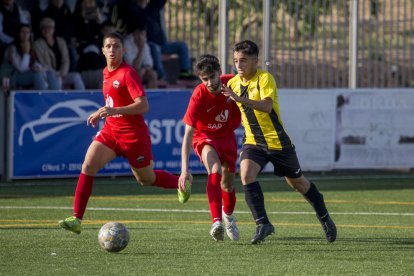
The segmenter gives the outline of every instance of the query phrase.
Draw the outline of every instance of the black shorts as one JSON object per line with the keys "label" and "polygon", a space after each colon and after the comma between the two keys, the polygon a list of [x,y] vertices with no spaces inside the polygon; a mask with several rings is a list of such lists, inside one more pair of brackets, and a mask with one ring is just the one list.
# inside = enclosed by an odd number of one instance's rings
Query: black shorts
{"label": "black shorts", "polygon": [[274,167],[274,174],[278,176],[285,176],[289,178],[298,178],[302,176],[302,172],[300,166],[296,153],[294,145],[289,148],[281,150],[267,150],[260,147],[247,144],[249,145],[243,145],[242,150],[240,154],[240,162],[245,159],[251,160],[257,163],[261,168],[262,171],[268,162],[272,163]]}

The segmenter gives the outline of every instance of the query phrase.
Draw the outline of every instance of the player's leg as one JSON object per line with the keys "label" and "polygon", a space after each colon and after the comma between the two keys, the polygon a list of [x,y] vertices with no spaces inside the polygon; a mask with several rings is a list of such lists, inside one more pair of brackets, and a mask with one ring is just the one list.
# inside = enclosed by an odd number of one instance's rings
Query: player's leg
{"label": "player's leg", "polygon": [[59,221],[59,225],[63,228],[78,234],[81,232],[81,221],[84,215],[88,201],[92,192],[94,177],[101,168],[107,163],[116,157],[115,153],[112,149],[98,141],[93,141],[88,149],[82,166],[82,170],[78,180],[74,198],[74,216]]}
{"label": "player's leg", "polygon": [[156,177],[155,173],[153,169],[153,162],[151,159],[147,165],[143,167],[139,167],[136,165],[130,163],[132,172],[135,178],[140,185],[145,186],[151,186],[154,184]]}
{"label": "player's leg", "polygon": [[211,216],[213,224],[210,233],[214,240],[218,241],[224,239],[224,228],[222,222],[222,206],[221,183],[222,179],[221,170],[221,165],[220,160],[216,151],[211,145],[205,144],[202,149],[201,158],[203,163],[207,171],[208,175],[207,183],[206,187],[206,191],[209,204]]}
{"label": "player's leg", "polygon": [[[134,176],[136,178],[137,182],[144,186],[155,186],[167,189],[178,189],[178,181],[179,177],[170,173],[166,171],[160,170],[154,170],[153,155],[152,157],[151,142],[149,135],[148,137],[141,137],[139,142],[135,142],[130,143],[126,142],[123,146],[122,155],[127,158]],[[189,196],[190,192],[188,194],[187,201]]]}
{"label": "player's leg", "polygon": [[233,184],[235,177],[235,173],[230,171],[227,162],[222,163],[222,179],[221,183],[222,203],[223,207],[222,210],[222,219],[225,225],[226,229],[227,236],[232,240],[239,240],[239,233],[235,218],[234,219],[233,213],[235,208],[236,200],[235,188]]}
{"label": "player's leg", "polygon": [[326,238],[328,242],[333,242],[336,240],[337,232],[335,224],[330,216],[325,204],[324,198],[322,194],[314,184],[306,179],[303,175],[297,178],[293,178],[285,177],[288,184],[294,189],[301,193],[304,197],[311,205],[313,207],[325,233]]}
{"label": "player's leg", "polygon": [[188,180],[186,183],[186,190],[182,191],[178,189],[178,184],[179,176],[170,173],[166,171],[160,170],[153,170],[153,161],[151,160],[149,165],[142,167],[134,167],[130,160],[130,162],[132,171],[136,179],[141,185],[146,186],[154,186],[166,189],[177,189],[178,197],[180,203],[186,203],[191,195],[191,184]]}
{"label": "player's leg", "polygon": [[166,171],[160,170],[153,170],[153,161],[151,160],[149,165],[142,167],[135,167],[131,166],[132,171],[137,181],[143,186],[154,186],[163,188],[168,189],[178,189],[178,176],[172,174]]}
{"label": "player's leg", "polygon": [[274,233],[274,226],[270,222],[267,215],[264,202],[264,196],[260,184],[256,179],[256,177],[262,168],[256,163],[252,160],[248,159],[242,159],[240,166],[240,170],[241,178],[245,195],[245,200],[252,213],[254,219],[256,224],[256,231],[254,235],[251,240],[251,244],[256,244],[264,241],[266,237]]}
{"label": "player's leg", "polygon": [[240,158],[240,174],[246,202],[251,211],[256,224],[256,232],[251,241],[252,244],[256,244],[261,242],[268,236],[274,233],[274,227],[270,222],[267,215],[264,202],[264,196],[260,184],[257,180],[257,176],[268,161],[262,150],[249,146],[243,146]]}
{"label": "player's leg", "polygon": [[223,163],[222,165],[221,172],[222,176],[221,183],[221,189],[223,205],[223,212],[228,215],[232,215],[234,211],[236,202],[236,197],[235,193],[236,191],[234,185],[233,185],[235,177],[235,173],[234,172],[230,172],[227,163]]}
{"label": "player's leg", "polygon": [[228,215],[232,215],[235,207],[236,201],[236,191],[234,185],[233,185],[235,177],[237,159],[238,157],[237,147],[237,143],[235,135],[233,135],[224,138],[215,145],[222,165],[221,166],[222,181],[221,182],[223,205],[223,209],[224,213]]}
{"label": "player's leg", "polygon": [[74,214],[77,218],[82,219],[86,208],[86,206],[92,191],[93,181],[94,177],[102,167],[104,167],[109,161],[113,160],[116,156],[115,152],[110,148],[103,144],[97,141],[93,141],[87,151],[84,161],[82,165],[82,170],[77,186],[75,193],[74,206]]}

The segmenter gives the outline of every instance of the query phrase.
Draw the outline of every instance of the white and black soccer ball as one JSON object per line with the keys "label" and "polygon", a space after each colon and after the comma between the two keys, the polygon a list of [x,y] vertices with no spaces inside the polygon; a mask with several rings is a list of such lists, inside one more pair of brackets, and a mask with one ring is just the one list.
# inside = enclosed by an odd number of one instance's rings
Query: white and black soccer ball
{"label": "white and black soccer ball", "polygon": [[119,252],[126,248],[128,244],[130,238],[128,229],[121,223],[117,222],[109,222],[104,225],[101,228],[98,235],[98,241],[101,248],[109,252]]}

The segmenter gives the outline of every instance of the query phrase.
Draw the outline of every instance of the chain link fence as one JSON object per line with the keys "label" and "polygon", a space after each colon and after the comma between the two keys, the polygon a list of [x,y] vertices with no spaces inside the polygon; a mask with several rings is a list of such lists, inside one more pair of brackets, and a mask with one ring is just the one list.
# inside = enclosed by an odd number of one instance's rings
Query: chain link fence
{"label": "chain link fence", "polygon": [[[347,88],[349,76],[349,42],[350,0],[271,0],[271,62],[270,71],[274,75],[279,86],[285,88]],[[359,0],[358,5],[358,64],[357,87],[376,87],[381,88],[414,87],[414,0]],[[225,0],[169,0],[164,12],[167,32],[170,40],[183,40],[187,42],[193,59],[204,53],[218,54],[219,2]],[[231,69],[232,63],[232,45],[236,42],[246,39],[254,40],[261,48],[263,37],[262,31],[263,13],[263,0],[229,0],[227,7],[228,14],[229,60],[225,61]]]}

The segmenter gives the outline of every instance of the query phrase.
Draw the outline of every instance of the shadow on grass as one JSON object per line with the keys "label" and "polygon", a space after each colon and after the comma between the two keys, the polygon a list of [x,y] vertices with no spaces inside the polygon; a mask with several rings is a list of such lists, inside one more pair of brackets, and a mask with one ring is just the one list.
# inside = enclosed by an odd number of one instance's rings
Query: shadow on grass
{"label": "shadow on grass", "polygon": [[[392,237],[388,238],[380,237],[376,238],[374,237],[365,237],[363,238],[338,238],[337,242],[332,243],[333,245],[339,243],[362,243],[360,244],[369,243],[383,243],[400,245],[414,245],[414,238],[396,238]],[[286,241],[288,243],[292,242],[315,241],[321,241],[326,242],[324,238],[306,237],[279,237],[278,236],[277,241],[282,241],[282,242]]]}

